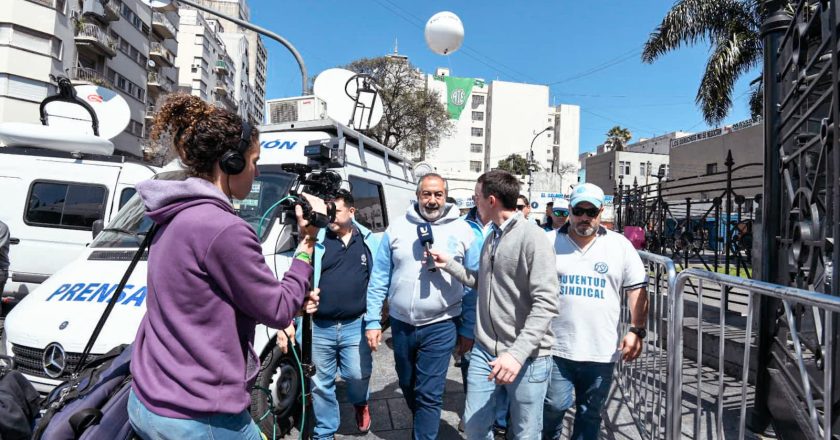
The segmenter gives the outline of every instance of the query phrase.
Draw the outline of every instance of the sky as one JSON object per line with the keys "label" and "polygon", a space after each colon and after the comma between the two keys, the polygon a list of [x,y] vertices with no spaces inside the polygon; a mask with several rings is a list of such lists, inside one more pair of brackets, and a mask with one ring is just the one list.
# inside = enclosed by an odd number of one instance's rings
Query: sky
{"label": "sky", "polygon": [[[302,55],[311,77],[326,69],[343,65],[360,58],[381,56],[393,52],[397,42],[399,51],[425,72],[432,74],[437,67],[449,67],[453,76],[469,77],[550,85],[550,104],[571,104],[581,106],[580,152],[590,151],[605,140],[605,133],[616,124],[629,128],[635,141],[678,130],[696,132],[708,129],[694,100],[709,51],[708,44],[680,48],[651,64],[642,63],[640,55],[643,44],[673,4],[672,0],[600,1],[486,0],[482,1],[332,0],[287,1],[273,0],[249,0],[252,22],[276,32],[291,42]],[[274,40],[264,39],[269,52],[267,98],[298,96],[301,91],[300,71],[290,52]],[[456,13],[464,23],[465,37],[462,48],[449,56],[437,55],[426,46],[423,33],[424,24],[433,14],[447,10]],[[733,107],[722,125],[748,119],[749,82],[761,75],[757,67],[744,75],[736,85],[733,95]]]}

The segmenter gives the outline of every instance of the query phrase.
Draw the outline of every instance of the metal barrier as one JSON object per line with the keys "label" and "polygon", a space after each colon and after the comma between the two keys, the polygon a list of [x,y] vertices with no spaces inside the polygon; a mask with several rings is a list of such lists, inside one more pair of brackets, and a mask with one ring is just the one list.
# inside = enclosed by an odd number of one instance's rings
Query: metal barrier
{"label": "metal barrier", "polygon": [[[796,364],[799,376],[790,380],[801,388],[805,400],[811,433],[802,433],[808,438],[832,439],[832,407],[822,402],[832,402],[834,393],[832,379],[834,344],[833,337],[822,337],[817,350],[829,354],[822,357],[822,384],[811,377],[805,367],[805,361],[819,355],[799,338],[806,330],[802,324],[807,316],[812,315],[816,323],[813,330],[819,335],[832,335],[834,321],[840,313],[840,298],[810,291],[691,268],[683,271],[677,276],[673,298],[669,321],[669,340],[673,342],[668,351],[668,392],[666,410],[666,439],[681,439],[683,394],[696,390],[695,399],[696,405],[693,430],[694,435],[700,435],[703,387],[702,357],[704,282],[716,283],[724,290],[735,288],[747,291],[748,298],[743,357],[739,402],[738,439],[744,439],[747,411],[747,390],[749,386],[749,368],[754,317],[758,315],[759,297],[773,298],[781,302],[785,316],[790,324],[787,343],[794,351],[789,361]],[[697,280],[696,290],[698,301],[697,343],[698,361],[696,377],[696,387],[683,387],[683,302],[685,288],[693,280]],[[707,438],[724,438],[724,344],[726,336],[726,310],[718,304],[719,310],[719,337],[717,383],[717,394],[706,392],[715,396],[716,404],[716,420],[714,424],[714,433],[707,432]],[[815,392],[821,396],[815,398]]]}
{"label": "metal barrier", "polygon": [[[673,326],[668,325],[668,317],[672,315],[672,308],[679,303],[679,296],[674,294],[677,276],[675,264],[672,259],[640,250],[639,254],[648,269],[649,277],[648,291],[649,311],[647,322],[648,335],[645,341],[644,350],[638,359],[629,364],[619,361],[614,373],[614,379],[620,390],[624,404],[631,409],[630,413],[642,439],[654,439],[665,438],[665,408],[669,407],[665,384],[671,384],[669,372],[673,371],[668,359],[666,344],[673,339]],[[630,325],[630,311],[625,297],[622,302],[620,317],[620,334],[625,334]]]}

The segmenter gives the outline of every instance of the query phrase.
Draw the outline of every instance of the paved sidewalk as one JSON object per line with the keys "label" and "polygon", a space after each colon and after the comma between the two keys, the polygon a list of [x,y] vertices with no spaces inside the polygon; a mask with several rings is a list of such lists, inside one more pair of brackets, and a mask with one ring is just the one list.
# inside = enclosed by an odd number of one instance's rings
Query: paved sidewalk
{"label": "paved sidewalk", "polygon": [[[398,385],[391,346],[391,334],[389,329],[383,335],[384,342],[379,350],[374,353],[373,369],[370,388],[371,395],[370,404],[372,423],[370,432],[364,435],[358,432],[355,426],[353,407],[347,400],[345,384],[341,381],[337,381],[337,392],[340,404],[341,416],[341,425],[336,439],[410,439],[412,418]],[[459,416],[463,410],[465,400],[460,369],[451,364],[447,376],[439,440],[464,439],[463,433],[458,431]],[[606,411],[610,416],[606,418],[601,438],[609,439],[635,439],[639,437],[628,411],[626,407],[621,408],[620,392],[614,385]],[[570,425],[572,414],[567,414],[566,427]],[[297,432],[293,431],[287,438],[297,438]]]}

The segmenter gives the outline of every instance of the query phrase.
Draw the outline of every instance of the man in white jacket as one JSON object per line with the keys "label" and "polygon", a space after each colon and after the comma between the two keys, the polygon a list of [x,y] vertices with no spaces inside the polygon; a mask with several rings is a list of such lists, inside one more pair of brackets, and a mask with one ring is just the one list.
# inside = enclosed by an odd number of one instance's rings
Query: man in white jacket
{"label": "man in white jacket", "polygon": [[459,355],[472,348],[475,317],[475,296],[472,290],[465,290],[463,284],[444,271],[429,271],[424,264],[424,248],[418,237],[418,227],[429,226],[434,240],[432,248],[445,251],[467,267],[477,268],[481,244],[467,222],[460,218],[457,207],[445,202],[447,192],[446,181],[438,174],[427,174],[418,181],[417,202],[410,207],[404,217],[395,220],[385,232],[375,257],[368,289],[365,323],[367,341],[372,350],[376,350],[381,340],[380,314],[386,295],[388,299],[396,369],[400,385],[407,403],[413,414],[413,439],[437,439],[443,396],[450,355],[457,344]]}

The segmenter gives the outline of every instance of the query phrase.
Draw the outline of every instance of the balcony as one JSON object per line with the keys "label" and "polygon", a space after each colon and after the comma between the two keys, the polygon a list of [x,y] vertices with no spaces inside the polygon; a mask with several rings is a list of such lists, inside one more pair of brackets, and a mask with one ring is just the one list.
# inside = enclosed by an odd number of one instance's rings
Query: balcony
{"label": "balcony", "polygon": [[176,11],[178,8],[176,1],[151,1],[151,6],[154,11],[167,12]]}
{"label": "balcony", "polygon": [[163,38],[168,39],[174,38],[177,33],[177,28],[164,13],[158,12],[153,12],[152,21],[152,30]]}
{"label": "balcony", "polygon": [[106,23],[112,21],[117,21],[120,19],[120,15],[116,5],[113,0],[84,0],[81,12],[83,16],[91,17]]}
{"label": "balcony", "polygon": [[223,75],[227,75],[229,72],[229,67],[227,62],[223,60],[219,60],[216,62],[215,69],[217,74]]}
{"label": "balcony", "polygon": [[149,92],[160,93],[171,93],[174,88],[174,83],[170,79],[163,75],[155,71],[149,71],[147,75],[147,87]]}
{"label": "balcony", "polygon": [[150,121],[154,119],[156,112],[156,108],[152,105],[147,107],[146,106],[144,117],[145,119]]}
{"label": "balcony", "polygon": [[112,58],[116,55],[117,43],[99,26],[93,23],[88,23],[77,21],[75,27],[75,41],[77,46],[81,49],[85,48],[100,55],[104,55],[108,57]]}
{"label": "balcony", "polygon": [[225,108],[231,111],[237,111],[238,107],[238,102],[235,101],[232,96],[226,93],[225,94],[221,94],[217,92],[214,102],[215,105],[221,107]]}
{"label": "balcony", "polygon": [[214,89],[215,93],[219,96],[227,96],[229,91],[228,90],[228,86],[221,82],[217,82]]}
{"label": "balcony", "polygon": [[152,42],[150,49],[150,56],[156,63],[160,63],[168,67],[172,67],[175,61],[175,57],[173,53],[166,48],[159,42]]}
{"label": "balcony", "polygon": [[115,89],[113,83],[105,77],[103,73],[91,68],[79,67],[74,67],[69,70],[69,78],[74,85],[91,84],[104,87],[111,89]]}

